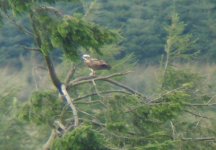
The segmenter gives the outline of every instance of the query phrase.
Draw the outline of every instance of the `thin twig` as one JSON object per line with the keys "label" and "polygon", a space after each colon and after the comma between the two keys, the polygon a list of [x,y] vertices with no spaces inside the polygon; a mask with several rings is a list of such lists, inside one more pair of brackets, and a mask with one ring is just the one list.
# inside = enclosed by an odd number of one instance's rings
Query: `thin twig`
{"label": "thin twig", "polygon": [[79,109],[77,109],[78,111],[88,116],[98,120],[97,117],[94,116],[86,112]]}
{"label": "thin twig", "polygon": [[215,95],[211,97],[210,99],[207,103],[207,104],[211,104],[210,103],[216,96],[216,95]]}
{"label": "thin twig", "polygon": [[66,128],[63,124],[63,123],[58,120],[55,120],[54,123],[55,124],[60,128],[61,128],[61,131],[62,129],[65,133],[66,129]]}
{"label": "thin twig", "polygon": [[42,6],[38,8],[33,11],[42,12],[53,12],[56,16],[61,17],[65,16],[63,14],[63,13],[59,11],[59,10],[54,7],[50,6]]}
{"label": "thin twig", "polygon": [[92,80],[92,85],[94,86],[95,92],[96,92],[98,96],[102,97],[100,94],[98,89],[94,80]]}
{"label": "thin twig", "polygon": [[92,80],[97,81],[97,80],[101,80],[106,81],[110,83],[125,89],[130,92],[134,94],[138,94],[137,95],[142,97],[145,98],[142,94],[137,91],[133,90],[133,89],[128,87],[128,86],[122,84],[116,81],[108,79],[110,78],[118,76],[120,76],[130,73],[130,70],[129,72],[121,73],[116,73],[106,76],[94,77],[92,76],[88,77],[84,77],[71,81],[68,85],[68,87],[76,86],[79,85],[92,82]]}
{"label": "thin twig", "polygon": [[70,80],[73,76],[76,70],[76,65],[73,65],[68,72],[68,73],[65,80],[65,84],[67,85],[70,81]]}
{"label": "thin twig", "polygon": [[156,98],[149,101],[149,103],[156,102],[164,96],[168,95],[177,91],[184,88],[182,85],[181,87],[179,87],[175,89],[168,91],[165,93],[158,95],[160,96]]}
{"label": "thin twig", "polygon": [[137,91],[136,91],[131,88],[116,81],[109,79],[102,79],[104,80],[115,85],[125,89],[126,90],[132,93],[145,98],[142,94]]}
{"label": "thin twig", "polygon": [[83,17],[85,18],[86,17],[90,14],[91,10],[93,9],[95,4],[96,4],[96,0],[92,1],[94,2],[90,2],[92,3],[90,4],[88,9],[84,6],[84,2],[80,1],[83,3],[83,7],[85,8],[85,13]]}
{"label": "thin twig", "polygon": [[184,111],[187,112],[195,116],[207,119],[213,119],[208,117],[204,116],[203,116],[199,114],[197,114],[193,112],[186,110]]}
{"label": "thin twig", "polygon": [[55,129],[52,129],[50,136],[48,140],[43,147],[43,150],[50,150],[50,147],[57,136],[57,133]]}
{"label": "thin twig", "polygon": [[70,86],[74,86],[90,82],[92,82],[92,79],[96,80],[94,81],[99,80],[101,80],[110,78],[118,76],[122,76],[127,74],[131,72],[132,71],[126,71],[128,72],[120,73],[116,73],[106,76],[98,76],[100,77],[94,76],[90,76],[78,78],[72,81],[67,85]]}
{"label": "thin twig", "polygon": [[206,103],[206,104],[192,103],[183,103],[184,105],[191,106],[215,106],[216,104],[216,103],[210,103],[212,104]]}
{"label": "thin twig", "polygon": [[66,87],[63,83],[61,86],[62,93],[63,91],[64,96],[67,101],[67,102],[71,108],[73,113],[74,121],[74,127],[77,127],[79,123],[78,115],[77,110],[74,104],[73,105],[73,100],[68,93],[66,89]]}
{"label": "thin twig", "polygon": [[172,130],[172,135],[174,141],[176,139],[175,128],[175,127],[172,121],[170,121],[171,128]]}
{"label": "thin twig", "polygon": [[21,31],[26,34],[31,35],[33,38],[34,34],[22,25],[18,24],[15,19],[11,17],[6,13],[2,14],[5,16],[6,16],[7,19],[13,24]]}
{"label": "thin twig", "polygon": [[186,141],[215,141],[216,139],[215,137],[204,137],[192,138],[188,138],[182,137],[181,140]]}
{"label": "thin twig", "polygon": [[[101,94],[106,94],[115,93],[119,93],[130,94],[132,94],[122,90],[112,90],[110,91],[106,91],[98,93]],[[87,98],[88,97],[97,95],[97,93],[90,93],[92,94],[88,94],[81,97],[75,98],[74,101],[76,101]]]}
{"label": "thin twig", "polygon": [[41,52],[40,49],[41,48],[33,48],[24,46],[23,48],[26,50],[37,51],[37,52]]}

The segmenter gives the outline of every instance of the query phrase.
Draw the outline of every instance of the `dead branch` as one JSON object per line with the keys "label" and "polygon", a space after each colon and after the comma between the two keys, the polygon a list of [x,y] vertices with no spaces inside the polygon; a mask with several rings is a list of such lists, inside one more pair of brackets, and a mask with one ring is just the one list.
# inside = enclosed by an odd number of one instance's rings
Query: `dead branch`
{"label": "dead branch", "polygon": [[76,66],[74,65],[73,65],[68,72],[68,73],[65,79],[65,84],[67,85],[70,81],[70,80],[73,76],[76,70]]}
{"label": "dead branch", "polygon": [[1,14],[3,15],[14,25],[21,31],[26,34],[31,35],[33,38],[34,34],[22,25],[18,24],[15,19],[11,17],[5,12]]}
{"label": "dead branch", "polygon": [[170,123],[172,131],[172,137],[174,141],[176,138],[176,132],[175,127],[172,121],[170,121]]}
{"label": "dead branch", "polygon": [[90,82],[92,82],[92,79],[96,80],[94,81],[99,80],[101,80],[110,78],[118,76],[122,76],[127,74],[131,72],[132,71],[128,71],[126,72],[120,73],[116,73],[106,76],[104,76],[100,77],[102,76],[96,77],[98,76],[93,76],[81,77],[74,80],[70,82],[69,82],[68,86],[74,86]]}
{"label": "dead branch", "polygon": [[58,128],[59,128],[64,131],[63,132],[67,131],[66,130],[66,128],[61,121],[57,120],[55,120],[54,123],[57,127]]}
{"label": "dead branch", "polygon": [[56,133],[55,129],[52,129],[50,136],[48,140],[43,147],[43,150],[50,150],[51,145],[52,145],[54,140],[55,140],[57,136],[57,131]]}
{"label": "dead branch", "polygon": [[[110,91],[106,91],[98,93],[101,94],[106,94],[115,93],[119,93],[130,94],[132,94],[122,90],[112,90]],[[74,101],[76,101],[87,98],[88,97],[97,95],[96,91],[95,93],[88,94],[81,97],[75,98]]]}
{"label": "dead branch", "polygon": [[23,48],[26,50],[34,51],[41,52],[40,49],[41,48],[33,48],[24,46]]}
{"label": "dead branch", "polygon": [[193,103],[183,103],[184,105],[191,106],[215,106],[216,104],[216,103],[214,103],[208,104],[210,103],[205,104]]}
{"label": "dead branch", "polygon": [[199,117],[207,119],[212,119],[212,118],[200,115],[201,114],[197,114],[193,112],[186,110],[184,111],[188,113],[189,113],[197,117]]}
{"label": "dead branch", "polygon": [[78,111],[88,116],[97,120],[99,119],[95,116],[93,115],[90,115],[92,114],[86,112],[79,109],[77,109]]}
{"label": "dead branch", "polygon": [[61,17],[63,17],[64,16],[62,12],[61,12],[57,9],[51,6],[42,6],[38,8],[33,11],[42,12],[53,12],[56,16]]}
{"label": "dead branch", "polygon": [[192,138],[188,138],[182,137],[181,140],[186,141],[215,141],[216,139],[215,137],[204,137]]}
{"label": "dead branch", "polygon": [[156,98],[149,101],[149,103],[154,103],[159,101],[157,100],[159,100],[164,96],[168,95],[177,91],[184,88],[182,85],[181,87],[168,91],[165,93],[158,95],[160,96]]}
{"label": "dead branch", "polygon": [[145,98],[142,94],[136,91],[131,88],[129,88],[129,87],[122,84],[116,81],[109,79],[103,79],[103,80],[115,85],[125,89],[126,90],[132,93],[142,97]]}
{"label": "dead branch", "polygon": [[67,102],[71,108],[73,113],[74,121],[74,127],[77,127],[79,123],[78,115],[77,110],[74,104],[73,105],[73,100],[68,93],[66,89],[66,87],[63,83],[61,86],[62,93],[63,91],[64,96],[67,101]]}
{"label": "dead branch", "polygon": [[88,9],[86,8],[84,3],[85,2],[81,1],[83,6],[85,9],[85,13],[83,17],[84,18],[85,18],[89,15],[91,11],[94,7],[96,3],[96,1],[91,2],[91,4],[90,4]]}
{"label": "dead branch", "polygon": [[129,72],[121,73],[116,73],[106,76],[94,77],[96,76],[83,77],[76,79],[70,82],[69,83],[67,87],[69,88],[70,87],[76,86],[87,83],[91,83],[93,79],[94,81],[101,80],[102,80],[110,83],[117,86],[122,88],[132,93],[133,94],[135,94],[144,98],[147,98],[145,97],[140,93],[137,91],[133,90],[133,89],[128,87],[128,86],[122,84],[116,81],[110,79],[108,79],[113,77],[125,75],[131,72],[132,71],[127,71]]}

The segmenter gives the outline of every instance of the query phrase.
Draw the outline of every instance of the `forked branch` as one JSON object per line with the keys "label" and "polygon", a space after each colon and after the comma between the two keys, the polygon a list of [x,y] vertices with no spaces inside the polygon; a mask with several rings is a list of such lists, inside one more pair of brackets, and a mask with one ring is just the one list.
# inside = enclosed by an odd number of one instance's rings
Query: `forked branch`
{"label": "forked branch", "polygon": [[122,76],[127,74],[131,72],[132,71],[127,71],[129,72],[120,73],[116,73],[106,76],[91,76],[78,78],[69,82],[70,83],[66,86],[69,88],[84,84],[88,83],[92,83],[92,81],[97,81],[99,80],[108,82],[114,85],[122,88],[128,91],[133,94],[135,94],[141,97],[145,98],[142,94],[135,90],[123,84],[116,81],[109,79],[111,78],[119,76]]}

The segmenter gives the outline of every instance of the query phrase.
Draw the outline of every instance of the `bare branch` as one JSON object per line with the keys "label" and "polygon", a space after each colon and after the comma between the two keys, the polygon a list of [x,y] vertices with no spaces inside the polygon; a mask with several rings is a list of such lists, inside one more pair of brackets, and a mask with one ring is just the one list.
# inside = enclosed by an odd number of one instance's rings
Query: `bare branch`
{"label": "bare branch", "polygon": [[56,16],[61,17],[63,17],[64,16],[62,12],[61,12],[57,9],[51,6],[42,6],[36,9],[35,10],[35,11],[40,12],[53,12]]}
{"label": "bare branch", "polygon": [[61,86],[62,93],[63,91],[64,96],[67,101],[67,102],[71,108],[73,113],[74,121],[74,127],[77,127],[79,123],[78,115],[77,110],[74,104],[73,103],[73,98],[72,100],[66,89],[66,87],[63,83]]}
{"label": "bare branch", "polygon": [[120,83],[116,81],[108,79],[113,77],[125,75],[131,72],[132,71],[127,71],[129,72],[121,73],[115,73],[107,76],[97,77],[92,76],[79,78],[72,81],[68,84],[68,87],[76,86],[79,85],[92,82],[92,80],[97,81],[97,80],[101,80],[106,81],[119,87],[123,88],[128,91],[134,94],[138,94],[137,95],[142,97],[145,98],[142,94],[136,91],[131,88],[127,87],[127,86]]}
{"label": "bare branch", "polygon": [[93,116],[95,115],[91,115],[91,114],[86,112],[79,109],[77,109],[78,111],[88,116],[98,120],[97,117]]}
{"label": "bare branch", "polygon": [[54,124],[56,124],[56,125],[59,129],[60,127],[62,131],[63,129],[64,133],[66,131],[66,127],[62,124],[63,123],[58,120],[56,120],[55,119]]}
{"label": "bare branch", "polygon": [[34,51],[41,52],[40,49],[41,48],[33,48],[24,46],[23,48],[27,50]]}
{"label": "bare branch", "polygon": [[185,105],[190,106],[212,106],[216,105],[216,103],[211,103],[214,99],[216,96],[216,95],[215,95],[211,97],[207,103],[202,103],[204,104],[198,103],[184,103]]}
{"label": "bare branch", "polygon": [[213,119],[208,117],[204,116],[203,116],[199,114],[197,114],[193,112],[186,110],[184,111],[187,112],[195,116],[207,119]]}
{"label": "bare branch", "polygon": [[76,66],[74,65],[73,65],[68,72],[68,73],[65,80],[65,84],[67,85],[70,81],[70,80],[73,76],[76,70]]}
{"label": "bare branch", "polygon": [[216,104],[216,103],[214,103],[208,104],[210,103],[205,104],[193,103],[195,104],[191,103],[183,103],[184,105],[191,106],[215,106]]}
{"label": "bare branch", "polygon": [[215,137],[204,137],[192,138],[188,138],[182,137],[181,140],[186,141],[215,141],[216,139]]}
{"label": "bare branch", "polygon": [[122,84],[116,81],[109,79],[102,79],[104,80],[115,85],[125,89],[130,92],[137,95],[142,97],[145,98],[142,94],[130,88],[129,87]]}
{"label": "bare branch", "polygon": [[[110,91],[106,91],[98,93],[101,94],[106,94],[115,93],[119,93],[130,94],[132,94],[122,90],[112,90]],[[96,91],[95,93],[88,94],[81,97],[75,98],[74,101],[76,101],[87,98],[88,97],[97,95]]]}
{"label": "bare branch", "polygon": [[11,17],[6,13],[4,13],[6,12],[2,13],[11,23],[15,25],[18,29],[24,33],[32,36],[33,38],[34,36],[34,34],[26,28],[25,29],[24,25],[18,24],[15,19]]}
{"label": "bare branch", "polygon": [[87,15],[89,15],[91,11],[94,7],[96,3],[96,0],[95,0],[92,2],[91,3],[88,8],[86,7],[83,1],[81,1],[85,10],[85,13],[83,17],[85,18],[89,16]]}
{"label": "bare branch", "polygon": [[50,150],[50,146],[52,145],[54,140],[55,140],[57,136],[57,131],[56,133],[55,129],[52,129],[50,136],[48,140],[43,147],[43,150]]}
{"label": "bare branch", "polygon": [[149,103],[155,102],[159,102],[157,101],[162,98],[164,96],[168,95],[177,91],[184,88],[182,85],[181,87],[168,91],[165,93],[158,95],[160,96],[156,98],[149,101]]}
{"label": "bare branch", "polygon": [[170,121],[170,123],[172,130],[172,135],[174,141],[176,138],[176,132],[175,127],[172,121]]}
{"label": "bare branch", "polygon": [[101,77],[94,76],[90,76],[78,78],[72,81],[67,85],[70,86],[74,86],[85,83],[89,82],[93,82],[92,81],[93,78],[96,82],[96,80],[101,80],[110,78],[118,76],[122,76],[127,74],[131,72],[132,71],[126,71],[128,72],[120,73],[116,73],[106,76],[101,76],[103,77],[99,76]]}

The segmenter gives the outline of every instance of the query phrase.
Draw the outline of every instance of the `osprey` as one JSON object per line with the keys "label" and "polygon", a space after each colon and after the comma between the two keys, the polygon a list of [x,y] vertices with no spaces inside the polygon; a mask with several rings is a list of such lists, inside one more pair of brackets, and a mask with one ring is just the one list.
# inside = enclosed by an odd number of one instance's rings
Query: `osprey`
{"label": "osprey", "polygon": [[89,67],[91,71],[90,75],[94,76],[96,75],[95,70],[110,70],[111,68],[111,66],[104,61],[103,60],[99,60],[94,58],[91,58],[90,55],[85,54],[81,57],[84,59],[85,64]]}

